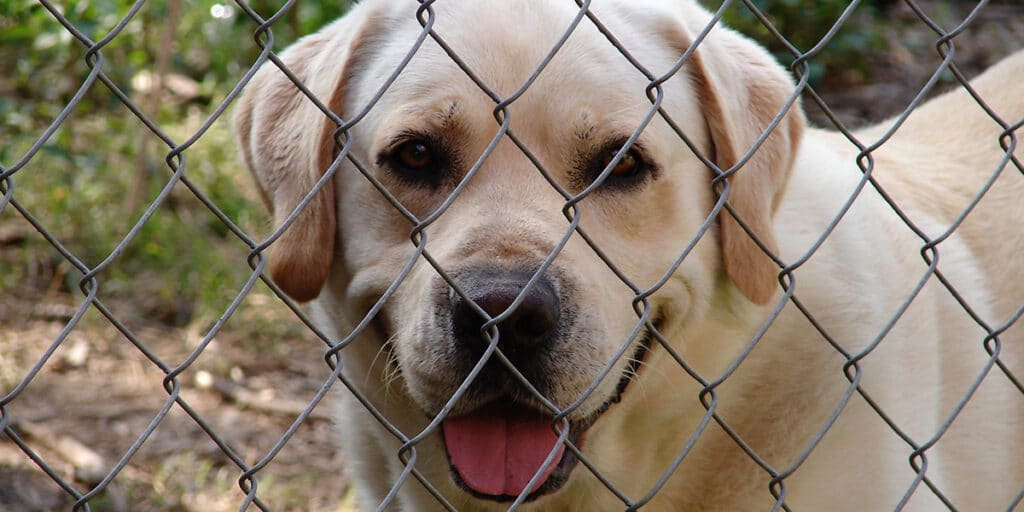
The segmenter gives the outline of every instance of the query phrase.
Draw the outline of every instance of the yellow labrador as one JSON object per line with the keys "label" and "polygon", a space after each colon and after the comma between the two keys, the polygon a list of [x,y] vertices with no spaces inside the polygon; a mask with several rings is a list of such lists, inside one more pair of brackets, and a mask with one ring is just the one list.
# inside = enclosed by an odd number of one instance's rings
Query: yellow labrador
{"label": "yellow labrador", "polygon": [[[720,25],[711,30],[675,73],[647,95],[652,79],[668,73],[697,40],[712,16],[691,1],[594,1],[591,19],[583,17],[562,46],[558,40],[580,15],[574,2],[512,0],[440,1],[420,16],[446,45],[422,34],[414,0],[362,2],[342,19],[292,45],[280,58],[313,95],[351,127],[334,139],[338,125],[271,63],[259,71],[240,100],[234,120],[243,154],[280,226],[328,169],[335,172],[269,250],[270,275],[284,291],[308,306],[324,330],[341,341],[385,295],[379,314],[343,351],[346,379],[391,425],[385,426],[348,390],[342,391],[339,432],[362,507],[410,510],[505,510],[517,500],[521,510],[618,510],[641,504],[645,510],[750,511],[781,505],[800,511],[1005,510],[1021,503],[1024,484],[1024,322],[1024,188],[1018,136],[1001,139],[1017,155],[1009,162],[999,134],[1024,117],[1024,53],[1011,57],[971,83],[992,111],[988,114],[962,88],[922,105],[866,160],[872,183],[857,164],[858,148],[844,136],[806,126],[790,78],[761,47]],[[865,147],[882,140],[893,121],[854,134]],[[739,170],[715,185],[713,168]],[[414,441],[406,452],[391,427]]]}

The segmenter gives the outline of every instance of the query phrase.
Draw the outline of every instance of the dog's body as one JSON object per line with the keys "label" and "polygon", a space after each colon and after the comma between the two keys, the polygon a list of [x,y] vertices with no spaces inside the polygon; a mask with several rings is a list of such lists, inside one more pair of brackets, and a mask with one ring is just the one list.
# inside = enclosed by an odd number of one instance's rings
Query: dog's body
{"label": "dog's body", "polygon": [[[854,145],[840,134],[804,127],[798,103],[779,119],[771,135],[729,181],[732,210],[784,264],[799,263],[785,280],[818,329],[783,293],[776,265],[727,212],[702,229],[716,201],[708,168],[658,115],[617,163],[609,157],[630,137],[649,109],[644,77],[587,19],[509,109],[511,131],[570,196],[585,190],[607,164],[612,174],[577,205],[581,228],[621,277],[574,231],[561,213],[566,201],[507,136],[495,139],[494,104],[429,38],[379,101],[373,96],[416,41],[415,2],[366,2],[338,22],[296,44],[281,57],[313,94],[353,125],[351,154],[419,220],[444,210],[426,229],[426,251],[460,288],[461,296],[420,256],[375,320],[343,352],[346,379],[408,438],[418,437],[456,392],[447,417],[416,444],[415,469],[458,510],[504,510],[519,493],[529,498],[520,510],[618,510],[649,497],[648,510],[771,510],[771,473],[784,477],[773,489],[792,510],[890,510],[908,496],[905,510],[946,510],[931,485],[959,510],[1007,510],[1024,489],[1024,394],[984,350],[998,345],[1000,364],[1019,380],[1024,376],[1024,321],[1011,323],[1024,301],[1024,177],[1012,161],[952,234],[945,235],[1001,166],[1000,126],[962,89],[923,104],[872,156],[871,177],[918,231],[937,244],[937,274],[929,276],[924,241],[868,183],[831,232],[827,231],[864,178]],[[326,333],[344,339],[415,255],[410,223],[347,160],[271,249],[271,274],[285,292],[306,301]],[[725,171],[738,162],[787,103],[794,85],[755,43],[719,27],[711,31],[681,71],[664,84],[664,110],[697,149]],[[252,82],[235,116],[243,153],[280,225],[334,160],[336,127],[273,66],[265,66]],[[500,99],[522,87],[577,12],[574,5],[523,1],[437,2],[433,29]],[[670,69],[711,18],[697,6],[680,2],[595,2],[593,12],[654,77]],[[344,392],[340,434],[363,507],[376,509],[402,473],[399,442],[350,392]],[[552,421],[551,407],[570,410],[571,436],[593,471],[549,443],[560,466],[526,483],[520,462],[494,463],[497,481],[478,460],[501,442],[510,451],[537,452],[535,431],[461,445],[456,433],[485,435],[544,411]],[[1011,125],[1024,117],[1024,53],[1017,53],[972,83],[996,115]],[[500,321],[498,347],[549,404],[532,395],[498,363],[490,362],[465,390],[457,390],[488,346],[469,298]],[[438,500],[409,476],[391,504],[397,510],[439,510]],[[631,305],[638,292],[657,285],[642,323]],[[449,205],[444,202],[494,140],[492,151]],[[880,140],[892,121],[854,134],[866,146]],[[696,236],[699,240],[676,268],[673,263]],[[526,287],[546,258],[551,266]],[[966,405],[949,427],[946,422],[965,399]],[[927,466],[922,483],[911,464]],[[705,388],[675,357],[712,386]],[[762,337],[756,335],[784,302]],[[614,495],[595,472],[622,494]],[[925,459],[910,456],[922,445]]]}

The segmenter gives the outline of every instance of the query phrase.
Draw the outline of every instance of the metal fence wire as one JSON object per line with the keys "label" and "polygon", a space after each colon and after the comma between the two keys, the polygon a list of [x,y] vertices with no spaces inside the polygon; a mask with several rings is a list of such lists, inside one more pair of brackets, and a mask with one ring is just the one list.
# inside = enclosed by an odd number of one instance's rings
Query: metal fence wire
{"label": "metal fence wire", "polygon": [[[89,71],[76,93],[23,155],[0,166],[0,215],[22,217],[75,269],[83,298],[61,330],[32,365],[22,368],[14,388],[0,390],[0,427],[8,438],[73,501],[72,511],[101,510],[108,506],[101,497],[154,435],[171,435],[156,430],[173,411],[184,412],[215,444],[238,473],[237,510],[273,510],[259,492],[262,473],[314,413],[330,406],[322,403],[332,389],[345,387],[401,445],[393,456],[405,469],[392,480],[377,509],[395,508],[402,486],[421,485],[436,498],[439,509],[458,510],[458,504],[447,500],[434,477],[425,472],[418,446],[434,433],[492,359],[502,364],[536,401],[550,408],[561,441],[580,462],[575,471],[590,472],[610,492],[607,496],[625,510],[639,509],[662,493],[671,474],[686,465],[696,444],[711,431],[721,431],[761,469],[767,510],[792,510],[787,500],[788,485],[854,401],[866,403],[904,445],[904,467],[911,480],[895,509],[903,509],[917,494],[932,493],[947,510],[963,510],[929,471],[931,449],[941,443],[977,390],[994,379],[1009,380],[1024,398],[1022,380],[1001,357],[1001,335],[1019,323],[1024,304],[997,325],[978,311],[961,285],[946,278],[939,263],[943,242],[950,238],[1002,174],[1024,174],[1024,167],[1014,153],[1023,119],[1001,119],[974,90],[956,60],[957,38],[987,6],[984,0],[958,26],[947,30],[938,25],[912,0],[904,2],[933,33],[934,47],[942,61],[914,99],[875,140],[861,140],[839,119],[809,82],[811,62],[851,17],[860,2],[852,1],[821,41],[811,49],[796,49],[751,0],[724,1],[673,68],[660,75],[645,68],[590,7],[590,0],[563,0],[578,9],[575,17],[529,76],[514,92],[503,96],[477,75],[435,26],[436,11],[446,0],[424,0],[404,15],[423,27],[412,49],[363,109],[342,118],[277,56],[273,28],[297,3],[291,0],[266,19],[241,0],[236,5],[252,22],[255,43],[263,51],[194,134],[181,141],[171,136],[135,102],[111,73],[120,63],[106,60],[104,51],[148,4],[138,0],[103,38],[94,41],[50,0],[38,1],[81,47]],[[788,50],[785,60],[797,82],[795,90],[753,147],[729,169],[701,156],[713,175],[707,184],[719,198],[698,233],[678,254],[659,280],[649,285],[632,281],[583,226],[589,199],[609,176],[650,122],[660,118],[676,129],[679,144],[695,145],[662,107],[665,82],[678,74],[722,15],[728,8],[749,8]],[[806,106],[816,106],[855,150],[862,179],[803,256],[791,262],[775,258],[782,294],[770,317],[720,375],[703,375],[689,365],[686,355],[663,334],[651,300],[686,259],[721,215],[736,214],[729,202],[730,177],[742,169],[801,96]],[[188,150],[221,121],[261,66],[276,66],[336,126],[333,164],[265,239],[247,232],[189,178]],[[164,187],[103,261],[89,266],[20,197],[42,192],[19,187],[22,174],[52,172],[33,166],[41,150],[61,127],[76,122],[72,114],[90,89],[106,88],[135,116],[140,127],[162,141],[167,167]],[[108,271],[173,192],[184,188],[202,203],[216,220],[248,247],[249,278],[220,316],[183,360],[169,361],[152,350],[150,336],[136,332],[100,293]],[[61,377],[43,371],[89,311],[98,312],[161,374],[166,397],[143,430],[119,434],[134,440],[116,462],[104,468],[97,481],[85,485],[51,459],[17,427],[19,418],[12,411],[27,389]],[[357,142],[350,131],[375,109],[413,57],[426,43],[437,45],[493,103],[495,136],[441,205],[423,217],[415,214],[350,150]],[[322,329],[268,277],[266,253],[300,217],[324,186],[341,173],[359,173],[407,222],[412,254],[391,284],[350,331],[336,335]],[[259,281],[266,283],[308,328],[307,339],[320,339],[330,373],[273,446],[258,458],[246,458],[233,447],[232,433],[222,431],[181,392],[196,361],[202,357]],[[481,318],[486,350],[422,432],[404,432],[364,394],[363,387],[344,373],[347,348],[374,327],[378,315],[401,290],[415,265],[430,265]],[[501,141],[511,141],[561,196],[565,231],[524,287],[499,315],[473,302],[472,292],[433,255],[429,231],[470,184]],[[564,189],[532,148],[511,127],[512,107],[533,85],[572,34],[589,24],[597,29],[647,80],[644,118],[591,184],[581,190]],[[526,301],[573,237],[580,237],[632,293],[636,324],[580,399],[561,409],[545,397],[501,349],[498,325]],[[671,463],[645,493],[629,494],[601,472],[602,461],[592,460],[569,437],[569,416],[605,379],[617,380],[618,361],[645,354],[631,352],[645,333],[651,333],[647,351],[665,351],[698,387],[696,400],[705,409],[698,426],[677,444]],[[950,75],[1003,131],[996,143],[1003,148],[1003,159],[966,208],[938,235],[917,225],[873,178],[874,157],[921,103],[936,91],[941,77]],[[805,307],[797,283],[801,268],[827,240],[864,190],[874,190],[887,200],[888,207],[919,239],[919,255],[921,272],[910,294],[900,299],[888,325],[880,325],[877,337],[855,352],[846,350],[822,312]],[[782,467],[774,465],[722,414],[720,391],[758,348],[761,337],[787,304],[793,304],[842,360],[834,377],[845,380],[845,391],[810,437],[798,457]],[[928,283],[939,283],[979,327],[975,347],[986,363],[972,368],[970,382],[946,417],[926,437],[911,431],[862,384],[863,365]],[[1000,510],[1018,510],[1024,500],[1024,481],[1009,482],[1019,490]],[[520,508],[529,494],[525,491],[506,504],[508,509]],[[1007,399],[1007,410],[1021,409],[1021,400]],[[1006,453],[1021,453],[1019,447],[1007,447]],[[643,373],[641,361],[630,370]]]}

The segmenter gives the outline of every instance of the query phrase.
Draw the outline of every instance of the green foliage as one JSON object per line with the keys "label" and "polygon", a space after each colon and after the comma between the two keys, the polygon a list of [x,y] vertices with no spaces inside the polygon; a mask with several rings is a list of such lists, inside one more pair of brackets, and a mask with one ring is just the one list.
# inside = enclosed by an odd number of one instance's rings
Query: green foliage
{"label": "green foliage", "polygon": [[[130,77],[133,72],[153,66],[155,51],[168,43],[174,46],[174,70],[202,82],[217,84],[236,79],[260,51],[251,38],[259,25],[231,0],[210,0],[180,1],[177,37],[173,43],[165,39],[164,29],[171,11],[170,0],[150,0],[102,51],[108,65],[105,70],[121,77]],[[0,90],[16,88],[24,96],[39,97],[38,79],[61,75],[69,66],[85,71],[82,60],[86,46],[77,40],[37,0],[0,0],[0,63],[5,70],[15,69],[15,76],[5,76],[0,84]],[[93,41],[102,40],[127,15],[135,2],[131,0],[69,0],[61,12],[77,30]],[[345,12],[353,2],[344,0],[333,2],[298,2],[272,27],[275,37],[275,46],[280,49],[304,34],[310,33]],[[284,1],[258,0],[247,4],[265,19],[274,15],[285,5]]]}
{"label": "green foliage", "polygon": [[[164,186],[172,172],[161,160],[145,160],[144,165],[149,178],[141,193],[139,204],[132,206],[126,202],[136,184],[137,147],[140,125],[133,117],[110,114],[79,119],[58,131],[31,163],[12,177],[15,198],[89,268],[107,259]],[[179,183],[147,222],[143,224],[137,236],[100,276],[101,297],[144,297],[136,304],[143,313],[179,325],[195,314],[214,314],[225,307],[251,272],[244,259],[249,249]],[[245,173],[237,162],[227,129],[220,123],[204,137],[203,143],[185,152],[187,178],[239,225],[251,233],[260,233],[268,222]],[[24,271],[41,254],[49,254],[44,260],[58,263],[62,258],[40,237],[29,237],[21,256],[0,254],[12,270],[0,276],[0,289],[25,281]],[[81,274],[68,268],[64,288],[75,290]],[[8,207],[0,217],[0,224],[14,223],[17,213]],[[179,140],[184,127],[169,126],[173,138]],[[153,157],[170,150],[166,146]]]}
{"label": "green foliage", "polygon": [[[14,197],[87,266],[94,266],[107,259],[171,177],[172,169],[163,161],[170,148],[129,112],[106,86],[96,81],[61,126],[28,164],[13,175]],[[189,139],[252,65],[261,49],[252,40],[258,24],[231,0],[149,0],[101,50],[103,72],[177,144]],[[195,315],[218,315],[251,274],[246,259],[248,248],[180,183],[100,276],[102,297],[143,297],[135,303],[141,314],[180,324]],[[36,0],[0,0],[0,91],[0,169],[7,169],[20,160],[77,92],[92,69],[85,59],[87,47]],[[232,143],[225,116],[185,152],[185,176],[229,217],[253,237],[266,233],[267,217]],[[0,227],[17,225],[32,235],[15,246],[0,246],[0,293],[18,285],[52,286],[55,278],[64,290],[77,290],[81,275],[25,223],[10,205],[0,215]],[[82,36],[94,42],[102,40],[130,13],[134,0],[68,0],[57,7]],[[297,2],[272,28],[278,50],[342,14],[352,2]],[[163,53],[168,61],[164,72],[189,86],[184,93],[169,88],[157,96],[151,85]],[[257,0],[251,7],[265,19],[275,14],[285,1]]]}
{"label": "green foliage", "polygon": [[[891,0],[860,1],[845,23],[810,62],[811,81],[813,85],[819,83],[826,74],[840,70],[846,75],[853,71],[866,79],[869,69],[863,65],[871,53],[885,48],[886,44],[879,22],[881,6]],[[806,52],[817,46],[850,6],[851,0],[820,0],[812,2],[805,0],[749,0],[753,5],[767,17],[773,27],[799,52]],[[723,16],[727,25],[757,40],[769,48],[779,61],[788,66],[795,58],[793,52],[769,30],[741,0],[732,0],[732,4]]]}

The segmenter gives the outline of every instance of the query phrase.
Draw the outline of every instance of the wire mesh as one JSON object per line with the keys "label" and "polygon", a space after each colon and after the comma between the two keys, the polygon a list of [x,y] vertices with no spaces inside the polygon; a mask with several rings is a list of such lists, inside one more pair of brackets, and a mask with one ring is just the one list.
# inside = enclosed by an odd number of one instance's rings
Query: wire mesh
{"label": "wire mesh", "polygon": [[[174,415],[183,413],[216,447],[237,476],[238,490],[231,495],[237,510],[273,510],[259,492],[262,473],[318,410],[330,390],[344,388],[399,445],[392,462],[402,469],[388,478],[376,509],[398,508],[402,489],[419,484],[443,510],[460,509],[422,462],[421,444],[438,434],[443,423],[490,365],[499,364],[536,404],[551,414],[558,441],[605,490],[618,508],[635,511],[653,501],[690,457],[701,439],[720,429],[761,471],[767,510],[789,510],[790,483],[855,401],[862,402],[905,444],[906,470],[914,477],[894,509],[904,510],[919,493],[930,493],[948,510],[962,510],[929,471],[931,450],[941,441],[979,389],[995,376],[1009,380],[1024,398],[1021,379],[1000,355],[1008,347],[1000,340],[1024,315],[1024,303],[1009,317],[996,324],[939,265],[943,243],[952,238],[1001,176],[1024,173],[1015,152],[1022,119],[1002,119],[972,87],[956,58],[956,38],[986,9],[987,2],[980,2],[958,26],[944,30],[913,0],[904,2],[931,34],[940,63],[910,103],[877,136],[865,140],[846,127],[811,83],[811,64],[862,5],[851,1],[817,44],[804,52],[775,29],[770,15],[751,0],[722,2],[710,21],[664,75],[651,71],[623,44],[587,0],[565,1],[577,10],[528,77],[509,94],[499,93],[450,45],[434,21],[445,0],[423,0],[403,15],[421,27],[413,45],[360,111],[344,119],[277,55],[273,29],[297,6],[290,0],[266,18],[242,0],[236,5],[250,20],[259,54],[221,101],[188,137],[169,136],[152,114],[145,112],[113,72],[119,63],[104,60],[104,51],[148,4],[137,0],[101,39],[93,40],[56,3],[38,1],[84,51],[82,60],[89,70],[78,89],[24,154],[0,167],[0,215],[20,217],[71,266],[82,295],[64,325],[0,398],[0,424],[5,436],[69,498],[72,511],[108,508],[102,496],[132,464],[142,448]],[[274,66],[333,124],[334,160],[267,238],[254,237],[189,177],[188,151],[220,121],[262,66]],[[42,192],[18,186],[22,176],[50,171],[33,165],[58,130],[75,123],[74,113],[90,91],[102,87],[128,110],[141,129],[160,142],[167,168],[159,191],[102,260],[90,265],[56,235],[53,227],[19,198]],[[119,258],[139,237],[156,212],[184,188],[247,250],[248,275],[215,321],[199,335],[186,356],[169,361],[152,348],[151,334],[139,334],[104,297],[103,288]],[[388,286],[346,333],[326,331],[267,277],[265,251],[291,229],[312,201],[342,173],[358,173],[406,222],[411,251]],[[353,129],[377,109],[417,53],[427,44],[436,45],[492,103],[493,136],[439,206],[418,216],[356,153]],[[132,441],[89,484],[70,474],[26,436],[13,409],[25,403],[26,390],[61,377],[43,370],[55,366],[54,354],[66,347],[84,316],[98,313],[144,360],[164,391],[144,427],[121,436]],[[257,456],[240,452],[209,411],[203,413],[183,391],[200,358],[209,357],[224,328],[261,282],[270,288],[304,326],[304,337],[320,340],[326,368],[311,397],[303,403],[274,444]],[[375,328],[375,323],[407,284],[416,266],[427,265],[482,320],[480,335],[488,346],[421,430],[409,435],[345,371],[347,349]],[[580,28],[595,28],[646,81],[643,117],[589,185],[576,190],[565,186],[512,125],[512,107],[529,91]],[[560,234],[504,311],[496,315],[475,302],[472,292],[433,252],[431,230],[495,157],[500,142],[509,140],[560,198],[564,223]],[[501,345],[501,325],[518,310],[574,239],[581,240],[630,293],[635,323],[576,399],[561,406],[543,394]],[[581,222],[589,198],[597,194],[652,122],[665,122],[713,174],[707,185],[715,194],[715,203],[692,236],[660,276],[646,287],[630,278]],[[665,84],[692,63],[695,53],[728,9],[748,9],[788,52],[782,59],[795,76],[795,89],[751,147],[729,168],[719,168],[664,107]],[[799,109],[798,99],[816,107],[854,151],[861,178],[803,255],[786,262],[764,243],[730,203],[732,177],[750,161],[791,110]],[[716,226],[719,215],[732,215],[774,261],[783,293],[771,305],[769,315],[720,375],[702,375],[664,332],[664,322],[653,299]],[[937,232],[906,212],[875,177],[876,154],[949,76],[1003,130],[998,142],[1004,157],[949,225]],[[863,194],[876,193],[919,241],[920,274],[875,337],[854,351],[802,300],[798,283],[801,268],[817,255]],[[780,466],[742,434],[722,411],[721,391],[758,350],[765,335],[787,306],[795,308],[843,361],[835,376],[848,381],[827,417],[821,419],[794,459]],[[587,454],[570,435],[571,419],[605,382],[618,381],[617,369],[654,351],[663,351],[698,388],[696,399],[704,409],[694,429],[676,442],[670,463],[642,494],[631,493],[602,473],[602,462]],[[985,358],[950,411],[944,411],[936,430],[924,437],[909,430],[864,384],[864,362],[884,343],[927,286],[942,286],[980,330],[974,343]],[[516,510],[530,499],[530,490],[544,479],[538,471],[519,494],[500,506]],[[1024,498],[1024,482],[1009,482],[1021,489],[1004,510],[1016,510]],[[549,466],[560,455],[553,448],[544,461]]]}

